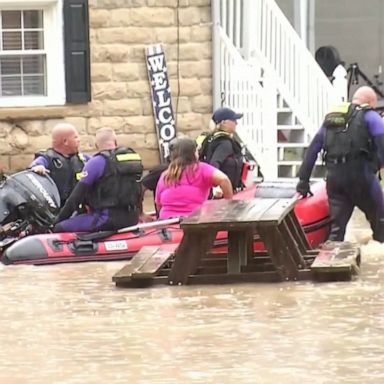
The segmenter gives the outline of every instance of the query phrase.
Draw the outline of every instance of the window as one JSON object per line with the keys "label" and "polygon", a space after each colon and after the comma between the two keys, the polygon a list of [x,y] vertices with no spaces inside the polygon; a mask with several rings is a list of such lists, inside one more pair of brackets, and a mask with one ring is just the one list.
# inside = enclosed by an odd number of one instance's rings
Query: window
{"label": "window", "polygon": [[29,96],[33,95],[46,96],[46,52],[44,48],[43,10],[29,10],[21,11],[2,11],[0,14],[0,34],[1,32],[0,47],[1,52],[0,61],[0,96],[4,97],[11,96]]}
{"label": "window", "polygon": [[68,102],[86,102],[90,100],[89,41],[88,18],[88,0],[0,0],[0,107],[27,106],[62,105]]}

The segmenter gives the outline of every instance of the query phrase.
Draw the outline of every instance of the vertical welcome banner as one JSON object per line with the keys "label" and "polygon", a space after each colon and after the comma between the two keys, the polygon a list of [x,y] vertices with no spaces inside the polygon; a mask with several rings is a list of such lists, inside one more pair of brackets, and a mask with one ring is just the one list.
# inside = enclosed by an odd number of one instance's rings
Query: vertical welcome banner
{"label": "vertical welcome banner", "polygon": [[161,162],[166,162],[165,158],[169,156],[169,142],[176,137],[176,131],[175,122],[171,100],[171,94],[164,52],[160,44],[157,44],[146,47],[146,59],[148,75],[150,85],[153,110],[159,146],[160,158]]}

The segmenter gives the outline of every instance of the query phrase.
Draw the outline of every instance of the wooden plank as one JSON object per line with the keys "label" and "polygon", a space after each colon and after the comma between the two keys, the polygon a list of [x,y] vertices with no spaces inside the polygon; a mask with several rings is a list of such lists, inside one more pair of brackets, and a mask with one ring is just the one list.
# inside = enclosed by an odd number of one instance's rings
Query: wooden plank
{"label": "wooden plank", "polygon": [[327,242],[321,247],[319,252],[311,266],[311,271],[314,271],[316,278],[323,274],[324,275],[342,273],[347,274],[341,278],[343,281],[347,277],[351,278],[353,274],[358,274],[360,269],[360,249],[358,245],[348,242],[340,242],[330,241],[332,242]]}
{"label": "wooden plank", "polygon": [[286,277],[286,273],[284,264],[280,250],[278,249],[278,245],[275,240],[275,235],[274,231],[270,231],[268,228],[262,227],[258,227],[257,229],[263,243],[274,266],[281,277],[282,281]]}
{"label": "wooden plank", "polygon": [[135,254],[131,261],[115,274],[112,278],[112,282],[118,282],[121,280],[130,280],[133,273],[142,267],[151,256],[158,250],[159,246],[143,246],[139,252]]}
{"label": "wooden plank", "polygon": [[267,210],[263,214],[258,220],[261,223],[265,225],[269,224],[270,225],[276,225],[280,224],[283,219],[285,218],[288,213],[292,211],[297,201],[297,200],[293,198],[291,199],[274,199],[276,200],[272,206]]}
{"label": "wooden plank", "polygon": [[276,269],[281,274],[284,279],[289,280],[297,280],[298,274],[299,271],[290,251],[284,239],[284,237],[277,226],[271,227],[267,227],[260,225],[257,229]]}
{"label": "wooden plank", "polygon": [[224,229],[228,228],[228,224],[235,224],[238,226],[251,223],[256,221],[263,215],[265,211],[269,209],[278,199],[261,199],[239,200],[230,200],[222,199],[220,200],[210,200],[205,202],[202,207],[193,214],[182,221],[181,226],[182,228],[186,228],[190,226],[201,227],[206,227],[209,225],[216,224],[220,226]]}
{"label": "wooden plank", "polygon": [[294,258],[292,251],[287,242],[287,239],[281,231],[280,225],[276,229],[274,234],[276,247],[281,254],[281,259],[283,260],[283,264],[285,268],[286,274],[286,280],[297,280],[298,278],[299,269]]}
{"label": "wooden plank", "polygon": [[287,224],[286,220],[283,220],[278,227],[282,237],[282,241],[286,246],[287,251],[288,251],[295,263],[298,269],[303,269],[307,267],[306,262],[303,257],[303,255],[296,240]]}
{"label": "wooden plank", "polygon": [[139,268],[132,272],[131,277],[133,279],[146,279],[153,278],[156,274],[166,263],[174,254],[179,244],[164,244],[159,246],[157,250],[153,253],[151,257],[147,259],[145,263]]}
{"label": "wooden plank", "polygon": [[241,265],[246,265],[248,257],[250,257],[249,253],[250,249],[249,246],[249,239],[250,233],[248,230],[238,231],[233,230],[228,232],[228,258],[227,267],[228,273],[241,273]]}
{"label": "wooden plank", "polygon": [[[215,275],[193,275],[189,277],[188,284],[220,284],[243,283],[275,283],[282,282],[281,276],[275,271],[266,271],[264,272],[253,273],[255,272],[230,275],[229,274]],[[152,281],[152,285],[170,284],[167,276],[155,276]],[[313,277],[309,269],[308,269],[299,271],[298,280],[307,280]],[[122,281],[115,285],[121,288],[132,288],[132,282],[127,282]]]}
{"label": "wooden plank", "polygon": [[310,245],[303,229],[299,222],[295,213],[293,209],[287,216],[286,218],[288,227],[292,234],[296,242],[298,243],[300,251],[304,254],[308,252],[308,250],[311,250],[311,245]]}

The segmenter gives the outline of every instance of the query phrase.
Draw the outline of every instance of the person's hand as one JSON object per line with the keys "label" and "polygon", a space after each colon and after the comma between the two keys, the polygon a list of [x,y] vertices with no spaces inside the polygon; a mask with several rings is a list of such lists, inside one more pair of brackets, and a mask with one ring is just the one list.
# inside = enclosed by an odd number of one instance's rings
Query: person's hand
{"label": "person's hand", "polygon": [[157,219],[154,216],[143,213],[142,213],[139,218],[139,221],[143,223],[146,223],[155,221]]}
{"label": "person's hand", "polygon": [[307,195],[313,196],[313,194],[310,189],[310,186],[309,181],[305,180],[300,180],[297,185],[296,187],[296,191],[305,198],[305,197],[309,196]]}
{"label": "person's hand", "polygon": [[220,186],[215,186],[217,187],[213,187],[212,190],[213,199],[221,199],[223,196],[223,192]]}
{"label": "person's hand", "polygon": [[41,175],[45,175],[50,173],[51,172],[42,165],[37,165],[33,167],[32,166],[31,170],[36,173]]}

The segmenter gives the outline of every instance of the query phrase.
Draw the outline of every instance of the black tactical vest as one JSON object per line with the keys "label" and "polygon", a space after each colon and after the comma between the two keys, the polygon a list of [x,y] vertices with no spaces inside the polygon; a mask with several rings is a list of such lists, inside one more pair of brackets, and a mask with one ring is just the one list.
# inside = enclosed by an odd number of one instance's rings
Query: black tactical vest
{"label": "black tactical vest", "polygon": [[113,150],[107,151],[103,151],[97,154],[103,156],[106,160],[106,164],[103,177],[99,181],[93,190],[91,191],[87,200],[90,207],[94,209],[115,208],[119,208],[133,211],[137,209],[139,205],[141,197],[141,180],[143,167],[140,156],[130,148],[119,147]]}
{"label": "black tactical vest", "polygon": [[324,123],[326,129],[324,151],[324,159],[327,164],[336,164],[349,162],[350,160],[362,159],[374,161],[375,155],[374,143],[364,120],[364,113],[371,108],[368,107],[351,104],[346,113],[338,112],[339,113],[331,112],[326,117]]}
{"label": "black tactical vest", "polygon": [[214,153],[218,148],[221,142],[228,139],[231,143],[233,151],[233,154],[226,159],[221,166],[220,170],[227,175],[231,182],[233,189],[236,189],[242,187],[242,182],[241,178],[243,165],[244,161],[244,157],[242,153],[241,145],[235,140],[231,136],[224,132],[219,131],[212,134],[210,134],[204,139],[199,156],[200,160],[210,163]]}
{"label": "black tactical vest", "polygon": [[62,206],[71,193],[80,178],[85,162],[84,156],[81,153],[66,157],[51,148],[44,152],[35,153],[35,158],[42,156],[48,161],[48,169],[50,172],[50,176],[53,180],[58,188]]}

